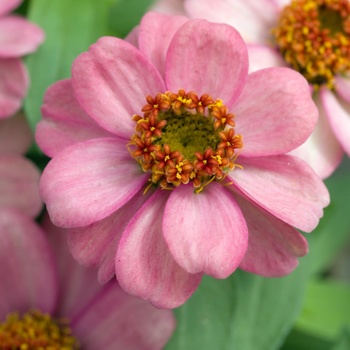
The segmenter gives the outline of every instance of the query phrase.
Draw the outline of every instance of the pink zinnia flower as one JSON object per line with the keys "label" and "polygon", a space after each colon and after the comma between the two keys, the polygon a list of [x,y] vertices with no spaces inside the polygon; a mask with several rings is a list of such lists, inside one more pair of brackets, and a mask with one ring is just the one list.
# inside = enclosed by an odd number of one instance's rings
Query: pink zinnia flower
{"label": "pink zinnia flower", "polygon": [[0,0],[0,119],[9,117],[16,113],[19,109],[28,87],[28,77],[26,69],[21,59],[21,57],[36,50],[39,44],[43,41],[44,37],[43,31],[39,27],[16,15],[10,15],[9,12],[21,4],[22,0]]}
{"label": "pink zinnia flower", "polygon": [[83,264],[99,267],[98,279],[104,283],[116,275],[121,286],[129,293],[150,301],[158,307],[175,307],[186,301],[198,286],[204,273],[220,279],[227,277],[238,267],[265,276],[281,276],[291,272],[307,250],[307,242],[294,226],[308,232],[315,228],[329,199],[325,186],[307,164],[295,157],[285,154],[305,141],[317,122],[317,110],[310,96],[308,84],[300,74],[288,68],[269,68],[248,75],[248,59],[245,44],[236,30],[228,25],[148,13],[128,38],[136,47],[126,41],[111,37],[103,37],[74,61],[71,79],[58,82],[48,89],[42,111],[44,116],[37,129],[37,142],[52,159],[44,171],[41,181],[41,194],[54,224],[70,229],[69,244],[74,256]]}
{"label": "pink zinnia flower", "polygon": [[[350,157],[350,11],[350,0],[336,0],[330,1],[318,0],[223,0],[218,2],[214,0],[184,0],[184,6],[190,16],[203,18],[232,25],[237,29],[247,42],[256,43],[248,46],[251,71],[274,66],[290,66],[300,72],[308,79],[314,100],[319,110],[320,118],[314,131],[306,143],[292,153],[307,161],[322,178],[328,177],[337,167],[341,161],[344,151]],[[173,5],[169,3],[168,10]]]}
{"label": "pink zinnia flower", "polygon": [[125,293],[114,280],[102,287],[96,280],[95,271],[84,268],[78,265],[69,254],[64,234],[47,220],[44,225],[46,233],[34,222],[15,210],[0,210],[0,273],[2,282],[0,286],[0,348],[5,349],[19,349],[26,344],[28,349],[50,348],[55,349],[113,350],[118,349],[134,350],[145,349],[153,350],[162,349],[174,330],[174,318],[170,310],[158,310],[148,303]]}

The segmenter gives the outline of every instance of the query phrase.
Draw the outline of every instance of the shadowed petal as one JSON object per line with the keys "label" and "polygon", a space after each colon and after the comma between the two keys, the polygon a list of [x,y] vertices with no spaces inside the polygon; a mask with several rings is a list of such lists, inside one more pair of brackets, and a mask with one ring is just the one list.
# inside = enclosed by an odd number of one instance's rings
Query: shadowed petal
{"label": "shadowed petal", "polygon": [[166,60],[166,83],[169,90],[176,92],[181,88],[187,91],[195,91],[199,96],[205,93],[209,94],[215,99],[222,99],[225,104],[229,106],[236,100],[243,88],[247,77],[248,67],[248,57],[246,47],[238,32],[233,28],[225,24],[210,23],[204,20],[191,20],[184,24],[175,34],[170,44]]}
{"label": "shadowed petal", "polygon": [[0,289],[0,319],[3,320],[7,313],[15,311],[22,312],[26,312],[31,308],[37,308],[44,312],[52,312],[56,304],[57,292],[57,273],[52,252],[44,234],[38,226],[31,220],[22,214],[16,211],[2,208],[0,211],[0,231],[1,235],[0,244],[0,274],[1,278]]}
{"label": "shadowed petal", "polygon": [[249,74],[247,82],[241,95],[231,110],[236,115],[236,133],[242,134],[244,147],[241,154],[248,157],[257,156],[275,155],[288,152],[305,142],[310,135],[316,124],[318,116],[318,111],[310,95],[309,86],[305,79],[298,73],[288,68],[279,67],[265,69]]}
{"label": "shadowed petal", "polygon": [[243,166],[243,170],[237,169],[230,172],[229,176],[238,187],[246,196],[278,218],[295,227],[307,232],[312,231],[317,225],[323,214],[323,208],[329,204],[329,194],[326,187],[320,179],[305,162],[296,157],[284,155],[283,156],[252,158],[246,159],[240,156],[240,164]]}
{"label": "shadowed petal", "polygon": [[136,194],[147,180],[148,174],[144,173],[126,149],[125,141],[116,137],[112,138],[94,139],[73,145],[65,149],[49,162],[43,173],[40,183],[40,189],[43,200],[46,204],[51,219],[54,224],[61,227],[79,227],[89,225],[108,216],[121,207]]}
{"label": "shadowed petal", "polygon": [[158,190],[144,205],[138,212],[127,227],[120,241],[117,252],[116,263],[116,272],[117,278],[120,284],[125,291],[142,299],[147,299],[158,308],[174,308],[179,306],[189,298],[198,286],[201,280],[202,274],[190,274],[184,270],[176,263],[169,250],[163,238],[162,225],[163,214],[168,195],[165,191]]}
{"label": "shadowed petal", "polygon": [[341,97],[343,99],[348,103],[350,104],[350,77],[335,76],[336,83],[335,86],[336,91]]}
{"label": "shadowed petal", "polygon": [[143,54],[130,44],[120,39],[112,37],[103,37],[90,47],[89,51],[82,54],[74,61],[72,69],[72,79],[74,91],[78,101],[82,107],[96,122],[109,131],[121,137],[128,138],[134,133],[135,123],[132,119],[132,115],[141,113],[141,109],[146,103],[146,95],[154,96],[158,93],[165,91],[164,83],[159,73]]}
{"label": "shadowed petal", "polygon": [[23,0],[0,0],[0,16],[1,16],[7,13],[16,8],[21,4]]}
{"label": "shadowed petal", "polygon": [[181,186],[172,191],[165,208],[163,223],[164,238],[174,258],[180,266],[190,273],[202,272],[217,278],[226,278],[238,267],[247,249],[248,234],[245,220],[238,205],[231,194],[220,184],[213,182],[198,194],[194,193],[193,185]]}

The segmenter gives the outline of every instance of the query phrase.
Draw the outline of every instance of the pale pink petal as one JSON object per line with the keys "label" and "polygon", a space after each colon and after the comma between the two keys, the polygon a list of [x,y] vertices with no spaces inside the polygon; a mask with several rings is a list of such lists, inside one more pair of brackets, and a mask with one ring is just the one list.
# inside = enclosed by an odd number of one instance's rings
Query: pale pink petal
{"label": "pale pink petal", "polygon": [[348,103],[350,104],[350,77],[343,77],[338,75],[338,76],[335,77],[336,83],[335,82],[335,87],[337,94]]}
{"label": "pale pink petal", "polygon": [[246,223],[241,211],[230,192],[225,189],[222,185],[214,182],[209,185],[199,194],[195,193],[192,185],[182,186],[172,191],[165,208],[163,223],[164,237],[170,251],[177,263],[189,273],[195,273],[202,272],[217,278],[226,278],[238,267],[246,252],[248,240],[248,233]]}
{"label": "pale pink petal", "polygon": [[6,119],[0,120],[0,154],[5,153],[24,154],[28,150],[33,138],[32,132],[26,119],[23,113],[18,113],[14,116]]}
{"label": "pale pink petal", "polygon": [[249,272],[267,277],[280,277],[289,274],[295,269],[298,264],[298,257],[304,256],[308,251],[308,244],[306,240],[298,231],[269,213],[262,208],[253,204],[237,195],[237,200],[247,222],[249,234],[249,240],[248,249],[239,267],[244,270]]}
{"label": "pale pink petal", "polygon": [[292,0],[272,0],[278,7],[279,11],[281,11],[281,9],[285,6],[290,5],[291,1]]}
{"label": "pale pink petal", "polygon": [[142,299],[148,300],[157,307],[162,308],[174,308],[179,306],[185,302],[192,294],[198,286],[201,280],[202,274],[191,274],[187,272],[178,265],[172,256],[163,238],[162,223],[164,209],[169,193],[159,190],[144,204],[127,227],[119,243],[116,259],[116,272],[117,278],[120,284],[125,291]]}
{"label": "pale pink petal", "polygon": [[175,327],[175,319],[170,310],[160,310],[155,308],[147,302],[126,294],[115,282],[107,285],[79,317],[73,318],[72,325],[74,335],[79,339],[81,345],[84,350],[95,350],[99,349],[108,350],[124,349],[131,350],[162,350],[172,334]]}
{"label": "pale pink petal", "polygon": [[186,15],[184,7],[184,0],[158,0],[152,5],[151,10],[172,15]]}
{"label": "pale pink petal", "polygon": [[285,155],[256,158],[239,158],[243,169],[236,169],[230,172],[229,175],[233,182],[246,196],[250,198],[258,205],[265,209],[278,218],[295,227],[307,232],[312,231],[317,225],[323,214],[323,208],[329,204],[329,194],[324,184],[306,163],[296,157]]}
{"label": "pale pink petal", "polygon": [[14,114],[18,111],[22,103],[22,101],[26,93],[28,85],[28,77],[26,69],[23,63],[18,59],[0,59],[0,119],[12,116]]}
{"label": "pale pink petal", "polygon": [[337,96],[331,91],[327,89],[322,89],[320,92],[320,96],[323,104],[326,115],[328,118],[329,123],[334,133],[345,152],[350,156],[350,104],[341,99],[339,96]]}
{"label": "pale pink petal", "polygon": [[249,74],[247,82],[241,95],[231,110],[236,116],[236,132],[242,135],[244,145],[241,154],[248,157],[274,155],[288,152],[305,142],[315,127],[318,117],[318,111],[311,97],[308,82],[297,72],[288,68],[278,67],[265,69]]}
{"label": "pale pink petal", "polygon": [[30,161],[19,155],[4,154],[0,154],[0,207],[5,207],[14,208],[22,213],[31,217],[38,215],[42,207],[42,203],[39,195],[38,186],[40,174],[37,168]]}
{"label": "pale pink petal", "polygon": [[158,93],[165,91],[164,83],[159,73],[152,64],[148,62],[146,57],[132,45],[120,39],[112,37],[103,37],[90,47],[89,51],[82,54],[73,62],[72,75],[73,87],[78,101],[85,111],[105,129],[121,137],[128,138],[134,133],[135,123],[132,119],[133,114],[140,114],[142,108],[146,103],[146,95],[154,96]]}
{"label": "pale pink petal", "polygon": [[45,154],[51,157],[56,155],[65,148],[73,144],[90,139],[104,137],[110,137],[114,135],[103,129],[92,119],[86,114],[77,102],[75,98],[70,79],[66,79],[58,82],[50,86],[47,90],[44,97],[44,103],[42,107],[42,111],[43,119],[37,125],[35,138],[39,146]]}
{"label": "pale pink petal", "polygon": [[16,8],[21,4],[23,0],[0,0],[0,16],[1,16],[8,13],[12,10]]}
{"label": "pale pink petal", "polygon": [[175,34],[170,44],[166,60],[166,82],[168,90],[176,92],[181,88],[190,91],[194,91],[199,95],[206,93],[210,95],[215,99],[222,99],[226,105],[230,105],[237,99],[243,88],[247,77],[248,65],[248,57],[246,47],[238,32],[233,28],[224,24],[210,23],[204,20],[191,20],[184,24]]}
{"label": "pale pink petal", "polygon": [[251,73],[265,68],[274,67],[282,67],[287,65],[280,53],[270,46],[266,45],[252,44],[247,45],[249,60],[249,73]]}
{"label": "pale pink petal", "polygon": [[25,312],[32,308],[37,308],[44,312],[52,312],[56,304],[57,294],[57,272],[52,252],[44,234],[36,223],[19,212],[2,208],[0,210],[0,274],[1,278],[0,289],[0,319],[3,321],[7,313],[16,311],[21,312]]}
{"label": "pale pink petal", "polygon": [[311,135],[306,142],[291,152],[290,154],[297,156],[307,162],[323,180],[324,179],[331,175],[341,162],[343,154],[343,150],[330,127],[321,102],[319,98],[319,94],[315,94],[314,99],[319,111],[319,118],[316,127]]}
{"label": "pale pink petal", "polygon": [[9,16],[0,18],[0,58],[9,58],[20,57],[29,53],[34,52],[44,39],[44,32],[36,25],[21,17],[15,16]]}
{"label": "pale pink petal", "polygon": [[74,257],[80,263],[86,266],[92,266],[99,267],[98,276],[99,283],[105,283],[111,279],[115,274],[115,257],[120,238],[125,228],[140,208],[153,192],[150,190],[144,195],[142,189],[121,208],[106,218],[102,220],[85,227],[70,229],[68,232],[68,242],[70,250]]}
{"label": "pale pink petal", "polygon": [[136,194],[147,180],[148,174],[143,173],[139,165],[130,155],[126,148],[125,141],[117,138],[104,138],[102,139],[95,139],[75,144],[65,149],[54,158],[50,162],[45,169],[41,178],[40,185],[41,194],[53,223],[61,227],[79,227],[89,225],[108,216],[121,207]]}
{"label": "pale pink petal", "polygon": [[139,25],[135,27],[134,27],[124,39],[124,40],[128,42],[137,48],[139,47],[138,39],[139,37],[140,26]]}
{"label": "pale pink petal", "polygon": [[204,18],[213,22],[226,23],[236,28],[247,42],[266,43],[270,40],[271,30],[276,23],[278,10],[276,6],[272,0],[214,0],[185,0],[185,8],[190,16],[196,18]]}
{"label": "pale pink petal", "polygon": [[175,33],[184,23],[188,21],[188,18],[180,16],[170,16],[154,12],[148,12],[142,19],[140,26],[139,39],[139,48],[157,68],[164,78],[165,68],[165,60],[169,45]]}

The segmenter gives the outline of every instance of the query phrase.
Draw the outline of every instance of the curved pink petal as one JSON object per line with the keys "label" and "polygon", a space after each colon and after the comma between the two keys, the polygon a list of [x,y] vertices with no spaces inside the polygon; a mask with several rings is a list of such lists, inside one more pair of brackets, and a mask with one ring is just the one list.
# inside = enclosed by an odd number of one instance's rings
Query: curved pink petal
{"label": "curved pink petal", "polygon": [[319,178],[305,162],[296,157],[285,155],[277,156],[255,158],[240,158],[240,163],[244,170],[236,169],[230,172],[229,175],[235,185],[249,198],[254,202],[278,218],[295,227],[307,232],[312,231],[317,225],[323,214],[323,208],[329,204],[329,194],[326,187]]}
{"label": "curved pink petal", "polygon": [[184,0],[157,0],[152,5],[151,10],[172,15],[186,15],[184,7]]}
{"label": "curved pink petal", "polygon": [[204,18],[213,22],[226,23],[236,28],[247,42],[265,43],[269,41],[271,30],[276,23],[277,17],[278,9],[272,0],[222,0],[218,1],[214,0],[208,0],[204,1],[200,0],[185,0],[185,8],[190,16],[196,18]]}
{"label": "curved pink petal", "polygon": [[27,91],[28,83],[28,77],[26,69],[23,63],[18,59],[0,59],[0,119],[9,117],[16,113],[19,109],[22,103],[22,101]]}
{"label": "curved pink petal", "polygon": [[252,44],[247,45],[249,60],[249,73],[251,73],[263,69],[271,67],[286,67],[287,65],[280,53],[270,46],[266,45]]}
{"label": "curved pink petal", "polygon": [[193,293],[198,286],[201,280],[202,274],[190,274],[179,266],[172,256],[163,238],[162,223],[164,209],[169,194],[165,191],[158,190],[144,205],[137,213],[134,218],[127,227],[119,243],[116,259],[116,272],[117,278],[120,284],[125,291],[142,299],[148,300],[157,307],[162,308],[174,308],[179,306],[185,302]]}
{"label": "curved pink petal", "polygon": [[247,82],[241,95],[231,110],[236,116],[236,133],[243,135],[243,144],[242,155],[249,157],[276,155],[290,151],[306,141],[316,124],[318,117],[318,111],[310,95],[309,86],[304,78],[298,73],[288,68],[279,67],[265,69],[249,74]]}
{"label": "curved pink petal", "polygon": [[0,274],[1,278],[0,289],[0,319],[4,320],[7,313],[16,311],[21,312],[25,312],[32,308],[37,308],[44,312],[52,312],[56,304],[57,294],[57,272],[52,252],[44,234],[36,223],[19,212],[2,208],[0,210],[0,231],[1,235],[0,244]]}
{"label": "curved pink petal", "polygon": [[304,256],[308,251],[308,244],[306,240],[298,231],[269,213],[262,208],[253,204],[239,196],[236,199],[242,211],[248,225],[249,239],[248,249],[239,267],[244,270],[249,272],[267,277],[279,277],[284,276],[292,272],[298,266],[298,257]]}
{"label": "curved pink petal", "polygon": [[12,10],[16,8],[21,4],[23,0],[0,0],[0,16],[1,16],[8,13]]}
{"label": "curved pink petal", "polygon": [[204,20],[192,20],[185,23],[175,34],[170,44],[166,60],[166,82],[168,90],[176,92],[181,88],[190,91],[194,91],[199,95],[206,93],[211,95],[215,99],[222,99],[226,105],[230,105],[237,99],[243,88],[247,77],[248,67],[248,57],[246,47],[238,32],[233,28],[224,24],[210,23]]}
{"label": "curved pink petal", "polygon": [[132,45],[120,39],[111,37],[103,37],[90,47],[89,51],[82,54],[74,61],[72,71],[72,79],[74,91],[78,101],[85,111],[105,129],[121,137],[128,138],[134,133],[135,123],[132,119],[133,114],[140,114],[142,108],[146,103],[146,95],[154,96],[158,93],[165,91],[164,83],[159,73],[152,64],[148,62],[147,58]]}
{"label": "curved pink petal", "polygon": [[321,100],[330,125],[336,137],[346,153],[350,156],[350,104],[346,102],[329,90],[325,89],[321,89],[320,94]]}
{"label": "curved pink petal", "polygon": [[319,98],[319,94],[315,94],[314,99],[319,111],[319,118],[316,127],[313,132],[304,144],[293,150],[290,154],[297,156],[307,162],[320,177],[324,179],[331,175],[339,165],[343,156],[343,150],[331,129],[321,102]]}
{"label": "curved pink petal", "polygon": [[23,113],[18,113],[14,116],[6,119],[0,120],[0,154],[5,153],[24,154],[29,148],[31,144],[33,137],[32,132],[26,119]]}
{"label": "curved pink petal", "polygon": [[125,349],[132,350],[161,350],[169,339],[173,332],[175,327],[175,319],[170,310],[160,310],[155,308],[147,302],[129,295],[122,290],[116,282],[108,284],[90,304],[83,313],[73,320],[72,325],[74,335],[77,336],[83,349],[88,350],[104,349],[105,350]]}
{"label": "curved pink petal", "polygon": [[248,240],[248,233],[245,220],[239,207],[231,194],[220,184],[214,182],[209,185],[199,194],[194,193],[193,185],[181,186],[172,191],[165,208],[163,223],[164,238],[172,255],[179,265],[190,273],[197,273],[202,272],[217,278],[226,278],[238,267],[246,252]]}
{"label": "curved pink petal", "polygon": [[170,16],[154,12],[148,12],[142,19],[140,26],[139,37],[139,48],[157,68],[164,78],[165,68],[165,60],[169,45],[176,31],[185,23],[190,19],[180,16]]}
{"label": "curved pink petal", "polygon": [[36,25],[23,18],[16,16],[9,16],[0,18],[0,58],[9,58],[20,57],[32,52],[34,52],[44,39],[44,32]]}
{"label": "curved pink petal", "polygon": [[55,225],[68,228],[86,226],[106,217],[121,207],[134,196],[147,181],[148,174],[142,172],[140,167],[127,151],[125,141],[115,138],[94,139],[73,145],[65,149],[49,162],[43,173],[40,183],[40,189],[43,200],[46,204],[51,220]]}
{"label": "curved pink petal", "polygon": [[139,25],[135,27],[134,27],[124,39],[124,40],[128,42],[137,48],[139,47],[139,35],[140,27]]}
{"label": "curved pink petal", "polygon": [[280,11],[284,6],[290,5],[289,4],[292,2],[289,0],[271,0],[277,5]]}
{"label": "curved pink petal", "polygon": [[37,125],[35,138],[39,146],[45,154],[51,157],[56,155],[65,148],[73,144],[90,139],[104,137],[112,137],[114,135],[103,129],[92,119],[85,113],[76,100],[74,94],[70,79],[66,79],[58,82],[50,86],[47,90],[44,97],[44,103],[42,107],[42,111],[43,119]]}
{"label": "curved pink petal", "polygon": [[335,77],[336,83],[335,82],[335,87],[337,94],[348,103],[350,104],[350,77],[346,77],[340,76],[339,75]]}
{"label": "curved pink petal", "polygon": [[22,213],[31,217],[34,217],[38,215],[42,207],[42,203],[39,194],[38,187],[40,174],[37,168],[30,161],[19,155],[4,154],[0,154],[0,207],[14,208]]}
{"label": "curved pink petal", "polygon": [[115,274],[115,257],[120,238],[125,228],[140,208],[146,201],[153,192],[149,190],[145,195],[142,190],[130,200],[122,207],[106,218],[85,227],[70,229],[68,232],[68,243],[71,253],[78,262],[86,266],[92,266],[99,267],[98,276],[99,283],[107,283]]}

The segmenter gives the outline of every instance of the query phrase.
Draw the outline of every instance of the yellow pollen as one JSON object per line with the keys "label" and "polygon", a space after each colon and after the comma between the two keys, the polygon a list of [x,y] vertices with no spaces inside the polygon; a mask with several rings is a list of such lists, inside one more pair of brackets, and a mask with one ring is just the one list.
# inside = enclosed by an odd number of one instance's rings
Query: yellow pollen
{"label": "yellow pollen", "polygon": [[151,126],[153,127],[150,127],[150,130],[153,131],[155,130],[155,127]]}

